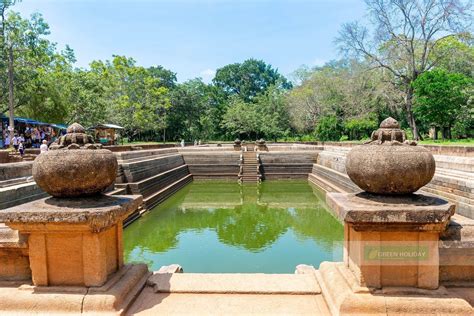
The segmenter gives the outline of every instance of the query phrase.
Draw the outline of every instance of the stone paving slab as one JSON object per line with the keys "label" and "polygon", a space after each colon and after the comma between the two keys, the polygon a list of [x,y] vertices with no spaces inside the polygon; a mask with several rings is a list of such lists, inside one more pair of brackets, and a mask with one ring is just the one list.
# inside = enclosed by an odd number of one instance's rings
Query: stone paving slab
{"label": "stone paving slab", "polygon": [[157,273],[149,278],[148,284],[153,287],[155,292],[168,293],[227,293],[250,294],[290,294],[297,295],[320,294],[321,290],[314,275],[312,274],[206,274],[194,273],[172,274],[165,274]]}
{"label": "stone paving slab", "polygon": [[322,295],[268,295],[236,294],[232,295],[220,294],[184,294],[154,293],[152,289],[148,287],[141,294],[127,313],[127,315],[240,315],[330,315],[329,311],[326,306]]}

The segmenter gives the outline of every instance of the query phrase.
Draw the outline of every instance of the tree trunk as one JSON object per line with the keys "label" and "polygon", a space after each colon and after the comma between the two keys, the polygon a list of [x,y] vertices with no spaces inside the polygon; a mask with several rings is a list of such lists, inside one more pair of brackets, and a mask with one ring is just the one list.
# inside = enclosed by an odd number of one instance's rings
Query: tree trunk
{"label": "tree trunk", "polygon": [[442,139],[445,140],[446,140],[448,136],[447,129],[446,127],[442,127]]}
{"label": "tree trunk", "polygon": [[9,124],[11,128],[10,131],[10,147],[13,147],[14,127],[14,73],[13,64],[14,60],[13,53],[13,48],[10,44],[8,52],[8,74],[9,96]]}
{"label": "tree trunk", "polygon": [[405,100],[406,104],[407,117],[408,123],[411,129],[413,134],[413,138],[418,141],[419,139],[420,141],[420,136],[418,130],[414,116],[413,109],[413,89],[409,83],[407,88]]}

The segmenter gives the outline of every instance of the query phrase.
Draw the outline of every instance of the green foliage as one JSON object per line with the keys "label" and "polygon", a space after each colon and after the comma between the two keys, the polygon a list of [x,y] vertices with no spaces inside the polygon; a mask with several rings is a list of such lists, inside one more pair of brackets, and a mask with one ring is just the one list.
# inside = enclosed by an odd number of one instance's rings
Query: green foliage
{"label": "green foliage", "polygon": [[256,139],[258,136],[258,116],[256,103],[247,103],[238,97],[234,96],[230,98],[228,109],[223,116],[222,126],[230,137],[239,137],[245,139]]}
{"label": "green foliage", "polygon": [[467,76],[474,77],[474,37],[469,33],[462,33],[455,36],[451,36],[441,39],[436,45],[436,49],[430,54],[430,58],[437,61],[437,67],[452,73],[461,73]]}
{"label": "green foliage", "polygon": [[224,91],[229,95],[237,95],[243,100],[247,102],[250,101],[259,94],[263,93],[269,86],[278,84],[281,89],[291,89],[291,83],[268,64],[263,61],[254,59],[249,59],[241,63],[236,63],[225,66],[217,70],[213,83]]}
{"label": "green foliage", "polygon": [[[469,96],[468,91],[472,91],[473,80],[465,75],[456,73],[449,73],[441,69],[438,69],[425,73],[419,77],[413,84],[415,91],[416,99],[414,111],[423,123],[446,129],[450,129],[455,125],[456,121],[461,121],[470,124],[469,119],[469,113],[472,113],[472,104],[468,105]],[[464,130],[467,128],[458,126],[457,130]]]}
{"label": "green foliage", "polygon": [[371,136],[372,131],[376,130],[379,124],[373,114],[368,117],[358,118],[352,118],[346,121],[345,121],[344,125],[345,131],[347,135],[348,140],[358,140],[363,138],[367,138]]}
{"label": "green foliage", "polygon": [[223,117],[222,126],[230,137],[239,137],[245,139],[256,139],[262,137],[268,139],[276,140],[288,134],[289,126],[289,118],[284,99],[284,92],[276,86],[272,85],[263,93],[256,96],[252,102],[246,102],[237,96],[230,97],[229,106]]}
{"label": "green foliage", "polygon": [[343,130],[343,126],[341,121],[334,115],[328,115],[320,118],[320,119],[316,126],[315,133],[317,139],[321,141],[339,141],[342,135]]}
{"label": "green foliage", "polygon": [[[76,68],[74,52],[68,45],[62,51],[48,39],[49,26],[38,12],[25,19],[15,12],[7,11],[16,1],[0,1],[1,16],[0,39],[0,113],[7,111],[9,105],[8,78],[9,53],[13,57],[14,107],[16,115],[53,123],[67,123],[78,122],[87,127],[100,123],[114,123],[125,127],[125,135],[132,141],[231,140],[236,137],[252,140],[262,137],[269,140],[315,141],[315,137],[320,140],[358,140],[367,138],[384,118],[391,116],[399,120],[404,128],[412,126],[407,92],[399,89],[409,87],[414,89],[416,100],[414,110],[420,130],[426,132],[430,126],[438,126],[449,137],[451,133],[456,137],[472,137],[474,129],[474,93],[473,82],[474,48],[471,34],[461,33],[429,42],[429,51],[423,67],[419,64],[420,40],[413,41],[415,51],[407,57],[405,48],[399,45],[397,38],[380,42],[376,52],[391,69],[374,69],[373,59],[347,59],[332,61],[321,67],[302,67],[294,73],[295,87],[272,66],[260,60],[252,59],[219,68],[211,84],[206,84],[200,78],[178,83],[174,72],[157,65],[148,68],[140,66],[131,58],[123,56],[112,56],[112,60],[94,61],[86,69]],[[411,73],[410,67],[420,68],[420,72]],[[406,85],[417,77],[413,85]],[[409,80],[405,82],[402,75],[406,75]]]}
{"label": "green foliage", "polygon": [[170,96],[172,105],[169,111],[167,119],[167,125],[173,128],[168,131],[168,139],[178,140],[182,139],[191,140],[206,140],[215,138],[217,135],[216,127],[219,123],[219,116],[218,109],[213,105],[214,97],[212,87],[208,86],[200,79],[193,79],[185,82],[176,86],[171,92]]}

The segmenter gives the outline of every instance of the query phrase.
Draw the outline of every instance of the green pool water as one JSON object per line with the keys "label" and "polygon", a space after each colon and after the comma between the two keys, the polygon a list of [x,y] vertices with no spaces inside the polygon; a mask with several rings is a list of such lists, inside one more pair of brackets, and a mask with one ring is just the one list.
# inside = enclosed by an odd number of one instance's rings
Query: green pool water
{"label": "green pool water", "polygon": [[231,182],[192,182],[164,202],[133,223],[124,230],[125,258],[126,262],[146,262],[152,270],[158,270],[161,266],[176,263],[180,264],[186,272],[228,273],[232,272],[275,273],[293,273],[297,264],[308,264],[317,267],[323,261],[342,261],[343,226],[328,212],[323,195],[305,181],[265,181],[260,185],[241,185]]}

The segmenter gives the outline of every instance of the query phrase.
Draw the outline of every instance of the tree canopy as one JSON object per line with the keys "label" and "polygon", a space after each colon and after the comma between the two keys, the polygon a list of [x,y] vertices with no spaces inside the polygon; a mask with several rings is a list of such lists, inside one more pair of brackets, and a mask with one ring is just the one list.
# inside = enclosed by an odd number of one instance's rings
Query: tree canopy
{"label": "tree canopy", "polygon": [[292,87],[291,83],[268,64],[261,60],[249,59],[241,63],[236,63],[225,66],[221,68],[217,69],[213,82],[216,86],[221,88],[229,95],[237,95],[244,101],[250,101],[259,94],[264,92],[270,85],[278,85],[279,88],[285,89],[289,89]]}
{"label": "tree canopy", "polygon": [[88,127],[101,123],[111,123],[121,125],[128,140],[178,141],[249,139],[265,138],[270,140],[352,140],[368,138],[371,132],[387,116],[395,117],[406,130],[411,129],[415,138],[428,135],[429,129],[435,127],[441,130],[444,137],[472,137],[474,133],[474,39],[466,24],[471,16],[464,1],[458,0],[405,1],[391,0],[366,0],[369,18],[367,26],[357,22],[344,24],[336,42],[344,54],[340,60],[333,60],[320,67],[303,66],[294,71],[292,83],[269,63],[253,58],[223,66],[217,70],[210,84],[198,78],[178,83],[176,73],[157,63],[149,67],[140,66],[132,57],[114,55],[108,60],[94,60],[85,68],[76,68],[74,50],[68,46],[61,48],[49,40],[49,26],[40,13],[36,13],[26,18],[11,10],[16,1],[0,1],[0,113],[19,115],[46,122],[69,124],[76,121]]}

